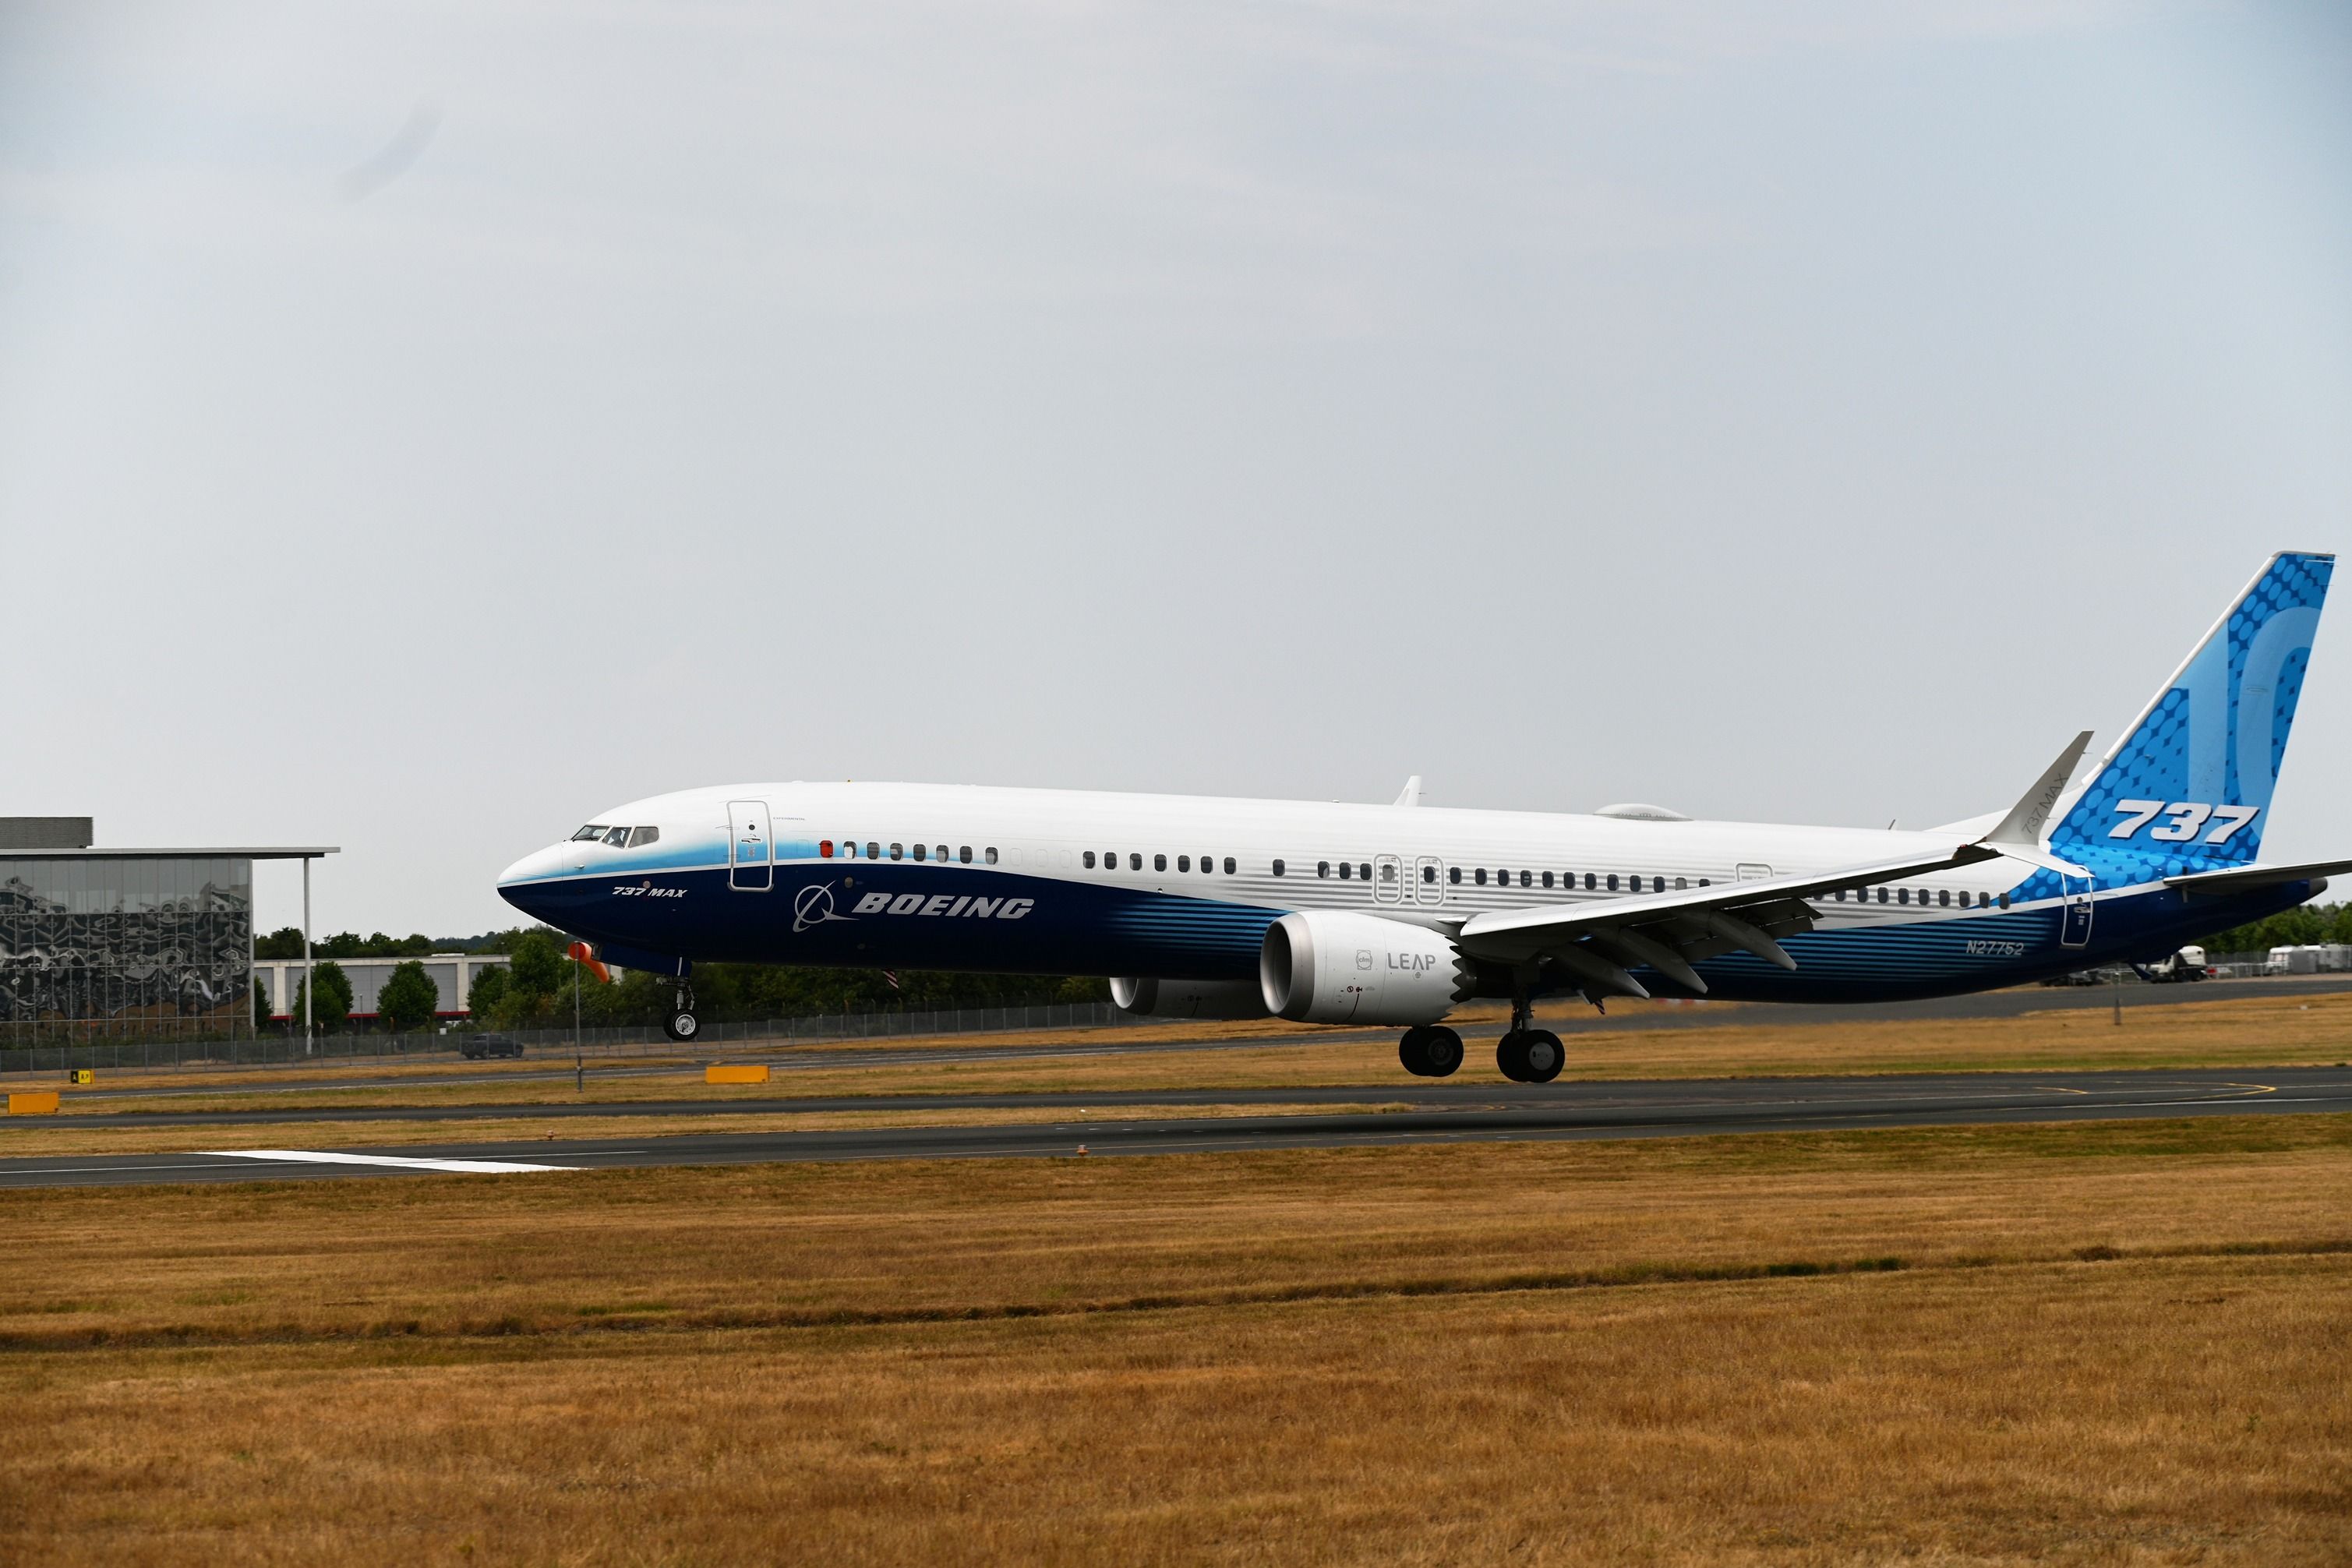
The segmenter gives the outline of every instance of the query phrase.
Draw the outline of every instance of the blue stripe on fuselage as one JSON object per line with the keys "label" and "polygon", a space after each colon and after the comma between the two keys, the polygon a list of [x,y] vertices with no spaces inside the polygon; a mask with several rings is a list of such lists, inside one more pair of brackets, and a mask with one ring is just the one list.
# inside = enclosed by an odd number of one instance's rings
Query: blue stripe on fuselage
{"label": "blue stripe on fuselage", "polygon": [[[557,928],[603,942],[709,962],[1216,979],[1254,979],[1265,930],[1284,910],[957,865],[784,863],[776,867],[770,891],[735,891],[724,867],[627,875],[553,879],[501,889],[519,908]],[[2096,901],[2091,943],[2077,950],[2058,945],[2058,905],[2038,904],[1899,924],[1835,925],[1783,939],[1799,969],[1788,973],[1749,953],[1727,954],[1696,964],[1716,998],[1797,1001],[1884,1001],[1996,988],[2104,963],[2156,958],[2200,935],[2297,905],[2311,895],[2306,883],[2232,898],[2194,900],[2161,887],[2104,894]],[[1646,969],[1633,971],[1652,991],[1676,995],[1678,987]]]}

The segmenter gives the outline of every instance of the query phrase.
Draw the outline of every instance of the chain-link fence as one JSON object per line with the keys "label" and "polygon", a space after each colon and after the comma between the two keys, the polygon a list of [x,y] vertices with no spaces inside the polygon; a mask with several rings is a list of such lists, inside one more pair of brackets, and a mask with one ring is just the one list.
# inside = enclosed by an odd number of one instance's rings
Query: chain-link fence
{"label": "chain-link fence", "polygon": [[494,1034],[461,1031],[406,1034],[355,1033],[316,1036],[307,1050],[299,1035],[206,1040],[180,1037],[112,1039],[26,1046],[0,1045],[0,1072],[39,1074],[86,1068],[160,1070],[296,1065],[346,1060],[408,1061],[460,1059],[500,1042],[514,1042],[529,1057],[571,1057],[574,1051],[602,1058],[707,1056],[719,1050],[919,1036],[1058,1029],[1135,1021],[1109,1002],[949,1009],[927,1012],[825,1015],[796,1018],[706,1024],[694,1042],[675,1043],[657,1026],[530,1029]]}

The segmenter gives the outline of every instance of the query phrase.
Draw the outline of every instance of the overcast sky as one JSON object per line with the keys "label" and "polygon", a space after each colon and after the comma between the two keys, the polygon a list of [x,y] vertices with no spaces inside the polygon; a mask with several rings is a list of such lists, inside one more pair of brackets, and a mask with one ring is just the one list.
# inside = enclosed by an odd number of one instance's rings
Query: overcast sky
{"label": "overcast sky", "polygon": [[[1419,772],[1434,804],[1580,809],[1634,798],[1713,816],[1918,826],[2008,805],[2078,727],[2109,741],[2273,548],[2339,549],[2352,516],[2352,25],[2347,6],[2099,3],[1262,5],[208,5],[0,2],[0,534],[12,635],[0,813],[93,813],[102,844],[340,843],[317,893],[320,928],[465,933],[512,922],[491,884],[501,866],[628,797],[736,779],[887,778],[1384,800]],[[2323,630],[2265,856],[2352,854],[2352,629]],[[262,922],[293,919],[295,879],[262,872]]]}

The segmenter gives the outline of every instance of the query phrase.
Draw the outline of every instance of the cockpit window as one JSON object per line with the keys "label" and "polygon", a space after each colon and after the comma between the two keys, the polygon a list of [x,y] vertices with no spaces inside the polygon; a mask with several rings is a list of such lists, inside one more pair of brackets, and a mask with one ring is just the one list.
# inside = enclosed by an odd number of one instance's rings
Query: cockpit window
{"label": "cockpit window", "polygon": [[609,846],[618,847],[626,847],[629,841],[630,830],[627,826],[616,826],[608,830],[604,837],[604,842]]}
{"label": "cockpit window", "polygon": [[606,826],[591,824],[584,826],[572,836],[573,841],[593,840],[602,838],[607,832]]}
{"label": "cockpit window", "polygon": [[638,826],[632,829],[629,843],[630,847],[641,847],[656,842],[660,836],[659,827],[653,826]]}

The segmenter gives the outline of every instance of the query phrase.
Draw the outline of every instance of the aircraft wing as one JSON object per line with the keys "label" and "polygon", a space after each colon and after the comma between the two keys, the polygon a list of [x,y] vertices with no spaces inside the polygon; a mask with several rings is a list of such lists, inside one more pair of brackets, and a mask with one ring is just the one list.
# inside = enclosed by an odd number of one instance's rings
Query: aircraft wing
{"label": "aircraft wing", "polygon": [[1788,970],[1797,966],[1775,938],[1811,929],[1817,913],[1804,900],[1811,895],[1905,879],[2002,858],[2003,849],[1981,843],[1965,843],[1941,854],[1840,868],[1826,872],[1716,884],[1659,894],[1481,914],[1464,923],[1456,940],[1465,954],[1508,964],[1554,960],[1581,982],[1618,994],[1646,997],[1649,992],[1625,971],[1644,963],[1696,993],[1707,990],[1691,963],[1734,951],[1752,952]]}
{"label": "aircraft wing", "polygon": [[2164,879],[2167,885],[2189,894],[2223,894],[2245,892],[2297,881],[2316,880],[2352,870],[2352,860],[2285,866],[2255,865]]}

